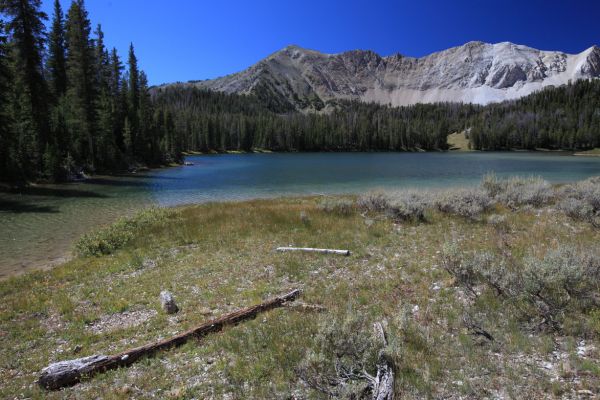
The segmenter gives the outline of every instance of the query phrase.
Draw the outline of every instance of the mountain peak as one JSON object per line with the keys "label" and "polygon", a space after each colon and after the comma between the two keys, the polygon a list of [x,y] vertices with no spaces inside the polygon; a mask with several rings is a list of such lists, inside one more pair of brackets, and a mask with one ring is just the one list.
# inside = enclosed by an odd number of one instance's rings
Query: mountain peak
{"label": "mountain peak", "polygon": [[398,54],[383,57],[371,50],[352,50],[334,54],[327,54],[293,45],[289,45],[244,71],[218,79],[193,83],[197,86],[232,93],[252,93],[259,89],[261,96],[269,96],[279,103],[303,110],[322,107],[325,101],[339,99],[353,99],[384,104],[401,105],[450,101],[483,104],[522,97],[549,85],[560,85],[572,80],[600,77],[600,47],[594,46],[576,56],[557,51],[541,51],[527,46],[506,42],[492,44],[479,41],[472,41],[465,44],[419,58],[405,57]]}

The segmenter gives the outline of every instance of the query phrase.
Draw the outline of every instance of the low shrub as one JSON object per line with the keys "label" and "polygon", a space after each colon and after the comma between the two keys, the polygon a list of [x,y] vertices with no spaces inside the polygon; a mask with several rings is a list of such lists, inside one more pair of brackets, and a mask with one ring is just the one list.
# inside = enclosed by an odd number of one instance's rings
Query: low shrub
{"label": "low shrub", "polygon": [[548,251],[542,259],[530,255],[519,262],[507,255],[497,255],[490,253],[478,253],[468,256],[459,252],[455,245],[445,247],[441,265],[454,277],[457,284],[463,287],[472,298],[477,298],[487,289],[491,290],[502,299],[504,309],[510,308],[511,315],[519,315],[521,321],[528,323],[537,321],[537,326],[544,326],[557,331],[563,330],[566,315],[576,319],[575,314],[581,315],[592,310],[600,305],[598,290],[600,286],[600,255],[596,249],[576,249],[566,246],[560,246],[556,249]]}
{"label": "low shrub", "polygon": [[553,201],[555,197],[555,193],[553,188],[550,183],[540,177],[533,176],[529,177],[512,177],[504,179],[497,178],[495,174],[488,174],[482,179],[481,186],[491,198],[509,207],[514,208],[518,206],[528,205],[538,207],[549,203]]}
{"label": "low shrub", "polygon": [[420,191],[409,190],[392,193],[372,192],[360,197],[358,201],[358,205],[363,211],[380,212],[391,218],[398,221],[413,221],[417,222],[425,220],[425,215],[426,211],[431,205],[431,197],[429,193]]}
{"label": "low shrub", "polygon": [[372,326],[364,316],[357,314],[351,314],[343,318],[327,318],[320,323],[319,331],[315,338],[315,348],[309,351],[296,371],[299,377],[311,388],[332,398],[342,398],[367,399],[368,382],[365,378],[364,372],[367,371],[374,376],[376,368],[380,347],[374,334]]}
{"label": "low shrub", "polygon": [[76,252],[81,256],[96,256],[110,254],[123,247],[128,243],[145,233],[152,227],[162,226],[180,213],[176,210],[163,208],[151,208],[140,212],[131,218],[122,218],[113,224],[98,231],[83,235],[75,244]]}
{"label": "low shrub", "polygon": [[346,216],[350,215],[354,212],[355,206],[354,202],[349,199],[341,199],[327,198],[321,202],[320,205],[320,209],[328,213],[332,213],[337,215]]}
{"label": "low shrub", "polygon": [[365,211],[383,213],[388,217],[398,221],[413,221],[417,222],[425,220],[425,213],[431,204],[430,196],[427,192],[423,192],[414,190],[408,190],[394,193],[372,192],[362,196],[358,200],[358,207]]}
{"label": "low shrub", "polygon": [[390,206],[390,202],[389,195],[383,192],[379,191],[373,191],[359,197],[357,204],[359,208],[365,211],[376,212],[382,212],[387,210]]}
{"label": "low shrub", "polygon": [[447,191],[443,192],[436,196],[434,203],[435,207],[440,211],[446,213],[461,216],[466,218],[475,219],[479,218],[481,214],[490,209],[493,204],[492,200],[485,190],[479,189],[466,188]]}
{"label": "low shrub", "polygon": [[395,220],[420,222],[425,220],[425,212],[431,205],[431,199],[429,193],[419,191],[409,190],[407,191],[399,192],[393,195],[390,200],[388,209],[385,211],[389,216]]}
{"label": "low shrub", "polygon": [[563,186],[560,191],[562,199],[558,204],[558,209],[562,211],[569,216],[574,219],[588,222],[597,227],[600,227],[600,177],[595,177],[569,185]]}
{"label": "low shrub", "polygon": [[497,231],[502,232],[508,232],[509,230],[509,224],[505,215],[495,214],[493,214],[487,217],[487,223],[495,228]]}

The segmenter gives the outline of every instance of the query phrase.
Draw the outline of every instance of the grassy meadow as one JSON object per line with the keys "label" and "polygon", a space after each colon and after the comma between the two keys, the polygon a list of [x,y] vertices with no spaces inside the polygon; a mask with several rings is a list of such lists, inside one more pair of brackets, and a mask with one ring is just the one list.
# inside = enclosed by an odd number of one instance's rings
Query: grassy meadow
{"label": "grassy meadow", "polygon": [[[443,192],[371,193],[356,197],[309,197],[208,204],[163,210],[150,210],[84,237],[76,244],[77,258],[50,271],[36,272],[0,282],[0,398],[207,399],[269,398],[306,399],[336,397],[368,398],[360,373],[375,374],[376,352],[383,351],[394,364],[396,397],[406,399],[429,398],[593,398],[600,385],[600,280],[599,179],[556,188],[538,179],[502,181],[490,176],[477,188]],[[111,354],[174,334],[238,308],[252,305],[295,288],[303,289],[300,302],[324,307],[325,311],[287,306],[259,315],[256,319],[144,359],[132,366],[97,375],[73,387],[48,393],[35,383],[40,370],[49,363],[96,354]],[[303,253],[277,253],[274,248],[287,245],[347,249],[353,253],[349,257]],[[160,309],[160,290],[173,292],[180,312],[169,316]],[[379,350],[371,339],[373,322],[383,322],[389,339],[387,347]]]}

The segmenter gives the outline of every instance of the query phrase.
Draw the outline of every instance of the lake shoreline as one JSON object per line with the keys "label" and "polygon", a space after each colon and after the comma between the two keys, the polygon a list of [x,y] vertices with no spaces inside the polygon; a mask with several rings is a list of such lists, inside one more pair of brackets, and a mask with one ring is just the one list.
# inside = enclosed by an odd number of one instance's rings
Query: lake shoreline
{"label": "lake shoreline", "polygon": [[342,153],[338,152],[304,153],[239,154],[189,155],[186,160],[195,165],[151,169],[137,173],[92,176],[86,181],[61,184],[37,184],[22,188],[9,190],[0,188],[0,207],[3,223],[0,228],[0,273],[6,271],[8,275],[46,267],[70,255],[72,245],[79,237],[150,206],[172,206],[210,202],[243,201],[256,199],[322,195],[339,195],[363,193],[374,190],[404,190],[414,188],[442,189],[477,185],[486,173],[494,171],[500,176],[519,176],[540,175],[552,183],[569,182],[600,174],[599,158],[583,157],[569,157],[553,152],[430,152],[422,153],[396,152]]}
{"label": "lake shoreline", "polygon": [[[448,149],[426,150],[422,149],[404,150],[330,150],[290,151],[284,151],[264,149],[240,150],[210,151],[206,152],[196,151],[190,151],[182,152],[184,159],[181,163],[173,163],[168,165],[152,166],[139,166],[136,168],[110,172],[103,172],[91,174],[85,174],[80,178],[76,178],[55,182],[44,180],[20,182],[14,182],[0,181],[0,191],[12,191],[24,188],[47,185],[84,183],[99,177],[125,177],[153,171],[157,171],[174,168],[189,166],[185,164],[185,157],[246,154],[338,154],[342,153],[357,154],[395,154],[446,153],[450,154],[455,153],[478,153],[482,154],[491,153],[509,153],[553,154],[557,155],[591,157],[599,157],[600,153],[589,153],[587,151],[546,149],[542,148],[532,150],[528,149],[488,150],[480,150],[456,148],[450,148]],[[595,150],[588,150],[591,152]]]}

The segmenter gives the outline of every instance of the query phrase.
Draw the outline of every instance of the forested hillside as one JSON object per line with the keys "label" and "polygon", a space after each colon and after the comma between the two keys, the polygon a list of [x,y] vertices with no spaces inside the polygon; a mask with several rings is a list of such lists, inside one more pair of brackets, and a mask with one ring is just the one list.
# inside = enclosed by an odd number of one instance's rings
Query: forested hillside
{"label": "forested hillside", "polygon": [[582,149],[600,146],[600,80],[581,81],[557,88],[548,88],[519,100],[480,106],[456,103],[420,104],[402,107],[394,107],[356,101],[330,101],[324,107],[330,111],[322,113],[302,113],[296,112],[278,113],[279,107],[264,101],[259,96],[227,94],[181,85],[155,88],[153,93],[156,107],[160,112],[172,114],[175,120],[175,133],[177,148],[202,151],[247,150],[261,148],[282,151],[359,151],[378,150],[382,151],[441,150],[447,149],[446,137],[451,132],[467,130],[471,148],[481,150],[499,150],[544,148],[555,149]]}
{"label": "forested hillside", "polygon": [[173,114],[175,121],[175,130],[179,148],[202,151],[247,150],[259,148],[281,151],[348,151],[387,150],[447,149],[446,137],[449,132],[464,129],[464,124],[479,107],[455,104],[431,105],[417,105],[409,107],[391,107],[356,101],[340,101],[327,103],[331,111],[321,114],[292,112],[281,115],[273,111],[256,96],[228,94],[189,87],[174,86],[155,90],[155,107],[161,112]]}
{"label": "forested hillside", "polygon": [[107,50],[101,26],[97,27],[93,32],[83,0],[74,0],[65,16],[59,2],[55,0],[51,27],[47,33],[43,22],[48,18],[40,9],[41,0],[0,0],[0,180],[24,181],[44,179],[60,180],[77,175],[82,171],[92,172],[111,171],[139,163],[154,165],[176,160],[179,156],[167,140],[170,119],[162,113],[154,113],[148,90],[148,78],[138,67],[133,44],[130,48],[126,69],[115,49]]}
{"label": "forested hillside", "polygon": [[518,100],[489,105],[481,110],[469,123],[471,127],[470,140],[472,147],[476,149],[504,149],[519,148],[528,149],[541,148],[564,149],[582,149],[600,147],[600,80],[582,80],[561,87],[549,88]]}

